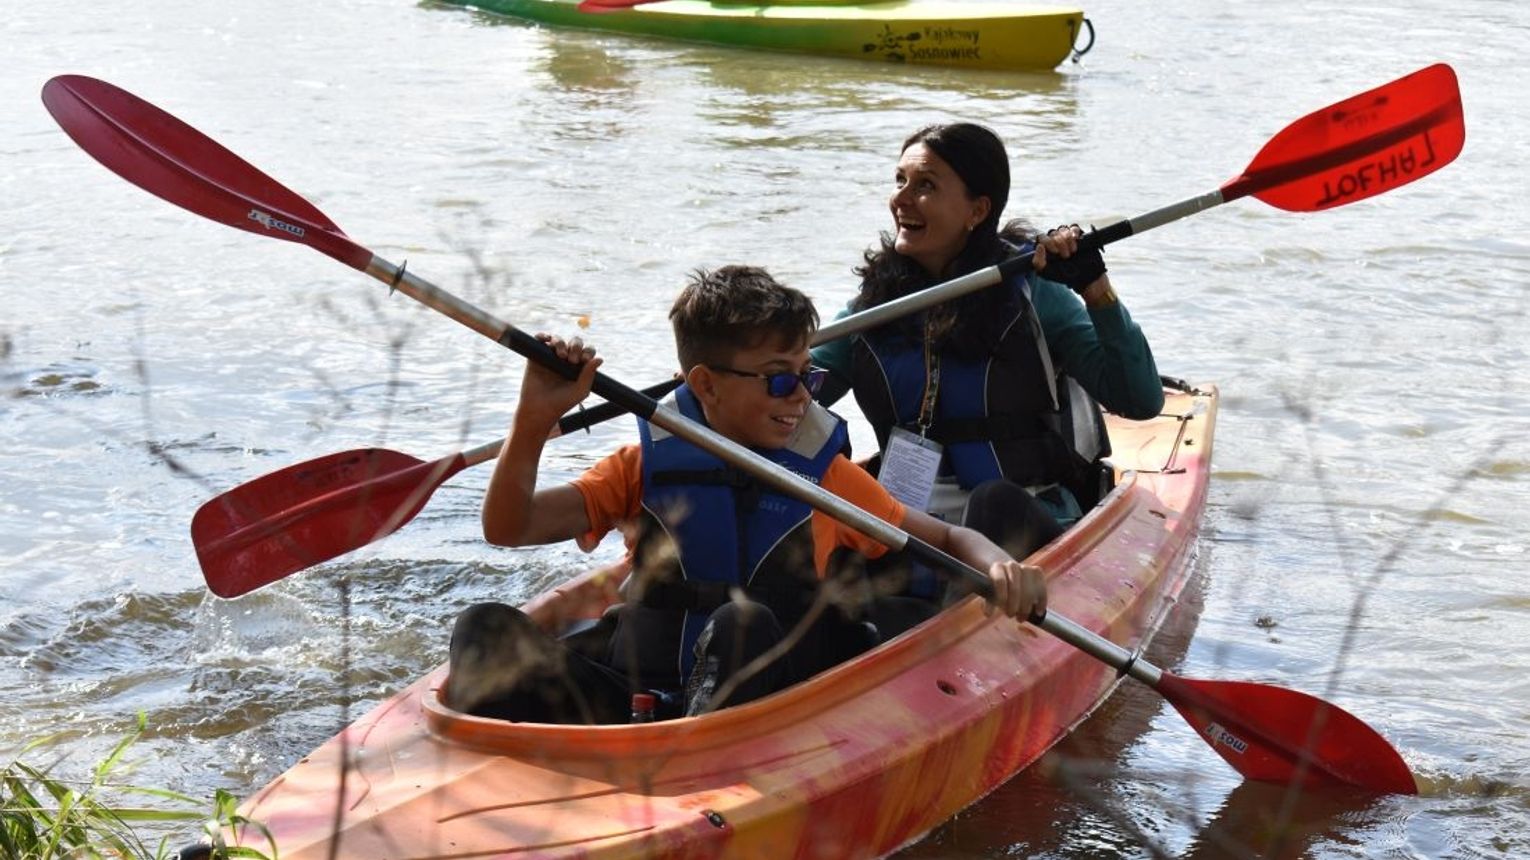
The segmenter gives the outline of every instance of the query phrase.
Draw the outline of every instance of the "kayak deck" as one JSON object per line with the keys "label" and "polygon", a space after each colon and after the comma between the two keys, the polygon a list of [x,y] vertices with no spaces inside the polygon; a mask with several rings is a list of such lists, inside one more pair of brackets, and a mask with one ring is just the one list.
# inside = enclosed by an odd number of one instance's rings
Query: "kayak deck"
{"label": "kayak deck", "polygon": [[576,0],[445,0],[492,13],[553,25],[612,31],[706,43],[891,62],[1009,70],[1050,70],[1067,57],[1084,22],[1081,9],[994,2],[956,2],[952,0],[904,0],[851,4],[752,4],[709,2],[705,0],[660,0],[614,11],[598,13],[580,12]]}
{"label": "kayak deck", "polygon": [[[1038,758],[1102,702],[1119,680],[1113,670],[1029,625],[985,613],[979,599],[971,598],[873,651],[765,699],[703,716],[630,726],[571,726],[513,723],[452,712],[439,698],[447,670],[439,668],[359,720],[248,800],[239,812],[270,829],[284,858],[357,857],[874,857],[913,842]],[[1151,637],[1186,583],[1207,487],[1217,395],[1212,390],[1168,394],[1164,415],[1146,422],[1111,421],[1112,461],[1124,473],[1118,487],[1074,528],[1031,558],[1049,572],[1049,602],[1055,610],[1126,648],[1141,648]],[[598,612],[615,593],[608,571],[586,576],[527,605],[529,613],[550,625]],[[231,834],[257,848],[265,843],[258,830]]]}

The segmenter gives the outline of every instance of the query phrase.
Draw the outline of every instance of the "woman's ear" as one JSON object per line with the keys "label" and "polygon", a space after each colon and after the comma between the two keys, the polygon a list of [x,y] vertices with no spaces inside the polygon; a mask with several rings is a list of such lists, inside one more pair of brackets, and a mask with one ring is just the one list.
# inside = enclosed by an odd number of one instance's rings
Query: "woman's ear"
{"label": "woman's ear", "polygon": [[990,198],[985,195],[981,195],[973,201],[973,212],[967,223],[967,229],[969,233],[973,230],[989,216],[992,206]]}

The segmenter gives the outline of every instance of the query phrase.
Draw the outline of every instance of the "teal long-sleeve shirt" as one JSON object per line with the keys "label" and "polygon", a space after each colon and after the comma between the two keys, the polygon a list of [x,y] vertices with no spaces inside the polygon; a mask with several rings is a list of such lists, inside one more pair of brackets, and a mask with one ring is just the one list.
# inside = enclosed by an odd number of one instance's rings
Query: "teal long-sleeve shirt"
{"label": "teal long-sleeve shirt", "polygon": [[[1162,383],[1147,340],[1120,302],[1101,308],[1087,308],[1080,297],[1068,287],[1033,275],[1031,281],[1033,303],[1055,368],[1074,378],[1107,410],[1127,418],[1141,420],[1157,416],[1164,404]],[[813,363],[831,371],[816,399],[830,406],[851,389],[851,338],[843,338],[813,348]],[[836,316],[836,320],[850,314],[848,307]]]}

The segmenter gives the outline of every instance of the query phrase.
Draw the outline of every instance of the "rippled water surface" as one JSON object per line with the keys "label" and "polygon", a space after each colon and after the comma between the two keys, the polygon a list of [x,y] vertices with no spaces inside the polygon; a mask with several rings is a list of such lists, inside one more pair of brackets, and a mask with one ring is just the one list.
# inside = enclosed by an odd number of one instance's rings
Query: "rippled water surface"
{"label": "rippled water surface", "polygon": [[[310,199],[361,243],[527,329],[588,327],[615,378],[642,385],[669,375],[668,301],[695,265],[760,262],[831,310],[851,296],[850,268],[881,227],[897,143],[918,124],[958,117],[989,123],[1011,146],[1016,183],[1008,213],[1042,223],[1110,221],[1217,187],[1289,121],[1437,60],[1459,71],[1469,137],[1459,161],[1422,182],[1340,210],[1298,216],[1244,200],[1116,245],[1107,256],[1113,278],[1167,374],[1219,383],[1224,394],[1211,499],[1189,608],[1164,631],[1151,656],[1186,676],[1255,680],[1308,690],[1348,707],[1392,740],[1424,782],[1419,798],[1287,797],[1238,780],[1153,693],[1127,687],[1052,755],[907,853],[921,857],[1053,856],[1512,857],[1530,855],[1530,668],[1526,533],[1530,515],[1527,199],[1520,159],[1530,128],[1522,82],[1530,16],[1521,2],[1101,3],[1087,7],[1100,39],[1084,61],[1047,74],[975,73],[754,53],[506,23],[461,9],[391,0],[162,3],[20,3],[0,19],[7,60],[0,91],[0,575],[0,750],[60,731],[83,762],[110,747],[143,711],[151,728],[134,781],[193,793],[250,793],[366,708],[442,660],[453,612],[480,598],[523,599],[592,562],[576,550],[494,551],[476,533],[484,468],[457,476],[396,536],[234,602],[207,595],[187,531],[197,505],[228,488],[311,456],[376,444],[429,460],[500,435],[516,399],[520,360],[312,250],[240,234],[155,200],[100,169],[52,123],[37,97],[44,80],[69,71],[108,79],[168,109]],[[634,432],[624,420],[551,444],[544,480],[566,479]]]}

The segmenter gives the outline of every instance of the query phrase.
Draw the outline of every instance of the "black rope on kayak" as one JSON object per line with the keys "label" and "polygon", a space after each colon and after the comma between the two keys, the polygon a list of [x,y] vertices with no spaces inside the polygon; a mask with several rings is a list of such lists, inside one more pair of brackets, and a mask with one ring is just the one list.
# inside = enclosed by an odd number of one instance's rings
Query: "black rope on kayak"
{"label": "black rope on kayak", "polygon": [[1174,390],[1186,393],[1194,393],[1192,387],[1186,380],[1182,378],[1160,375],[1160,380],[1163,387],[1170,390]]}
{"label": "black rope on kayak", "polygon": [[[1091,21],[1086,17],[1081,20],[1088,33],[1088,41],[1082,49],[1074,47],[1072,55],[1072,62],[1078,63],[1081,57],[1089,52],[1095,44],[1095,30]],[[1073,43],[1076,45],[1077,37],[1077,32]]]}
{"label": "black rope on kayak", "polygon": [[1183,378],[1172,377],[1164,375],[1160,375],[1160,382],[1165,389],[1182,392],[1194,396],[1204,396],[1209,393],[1189,383]]}

